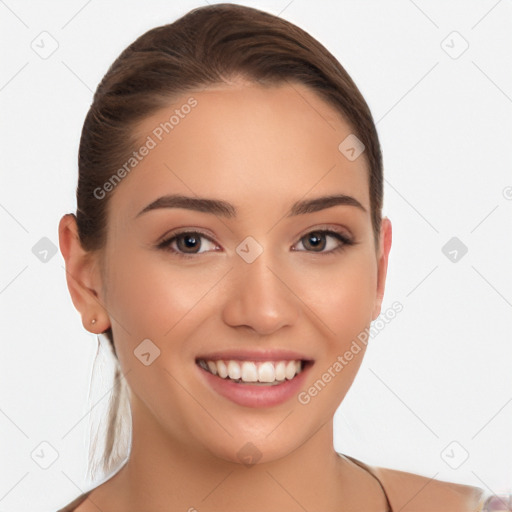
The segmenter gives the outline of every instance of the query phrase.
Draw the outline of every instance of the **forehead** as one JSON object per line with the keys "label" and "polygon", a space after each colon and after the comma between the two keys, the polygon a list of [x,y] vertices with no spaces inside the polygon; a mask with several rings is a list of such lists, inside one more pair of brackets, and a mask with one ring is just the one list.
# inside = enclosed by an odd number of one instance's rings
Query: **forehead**
{"label": "forehead", "polygon": [[143,120],[134,131],[141,145],[150,148],[137,162],[118,186],[111,200],[114,210],[134,215],[155,198],[166,193],[179,193],[195,196],[222,198],[238,206],[242,212],[245,204],[251,212],[255,206],[274,202],[290,204],[308,194],[314,195],[342,193],[354,196],[369,210],[368,172],[364,153],[354,160],[349,160],[339,148],[340,143],[353,133],[353,129],[336,110],[303,85],[287,83],[279,86],[265,87],[253,84],[219,86],[185,93],[164,108]]}

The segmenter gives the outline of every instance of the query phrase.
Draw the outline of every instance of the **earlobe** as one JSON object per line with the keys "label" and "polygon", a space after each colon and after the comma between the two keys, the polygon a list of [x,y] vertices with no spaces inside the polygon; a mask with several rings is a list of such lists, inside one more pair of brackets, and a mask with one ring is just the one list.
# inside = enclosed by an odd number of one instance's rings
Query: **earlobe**
{"label": "earlobe", "polygon": [[380,238],[377,265],[378,263],[378,272],[375,304],[372,316],[372,321],[376,319],[380,314],[384,295],[388,263],[389,254],[392,242],[392,227],[391,222],[388,217],[383,217],[381,223]]}
{"label": "earlobe", "polygon": [[84,328],[90,332],[97,333],[103,332],[110,327],[109,318],[100,298],[100,292],[101,279],[95,255],[83,249],[79,239],[76,221],[76,217],[72,214],[65,214],[59,222],[59,247],[65,261],[65,268],[67,285],[74,305],[81,315]]}

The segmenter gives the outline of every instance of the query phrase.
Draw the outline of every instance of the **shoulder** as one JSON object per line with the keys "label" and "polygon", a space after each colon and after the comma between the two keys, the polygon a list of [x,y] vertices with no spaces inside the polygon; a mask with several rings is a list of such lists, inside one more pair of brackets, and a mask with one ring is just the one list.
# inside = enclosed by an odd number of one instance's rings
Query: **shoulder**
{"label": "shoulder", "polygon": [[482,512],[484,503],[484,490],[478,487],[439,480],[418,474],[388,468],[376,467],[371,467],[373,472],[381,482],[388,496],[393,511],[408,512]]}
{"label": "shoulder", "polygon": [[79,505],[85,501],[92,491],[93,490],[90,491],[85,493],[74,499],[73,501],[57,511],[58,512],[74,512],[76,508]]}

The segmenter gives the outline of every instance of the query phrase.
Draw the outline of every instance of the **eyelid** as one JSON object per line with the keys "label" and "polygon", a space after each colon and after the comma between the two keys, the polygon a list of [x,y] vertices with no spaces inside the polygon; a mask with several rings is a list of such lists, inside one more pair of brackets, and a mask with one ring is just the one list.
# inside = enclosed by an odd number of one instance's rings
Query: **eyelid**
{"label": "eyelid", "polygon": [[[155,245],[159,248],[160,247],[169,247],[172,241],[173,241],[178,237],[183,234],[187,234],[191,233],[200,235],[202,238],[206,238],[209,242],[218,247],[220,246],[209,233],[197,228],[182,228],[184,229],[177,228],[177,230],[171,230],[161,237],[160,237]],[[179,253],[177,254],[188,256],[194,256],[194,254]],[[205,251],[208,252],[214,252],[212,251]],[[196,253],[199,254],[205,254],[203,253]]]}
{"label": "eyelid", "polygon": [[[177,228],[169,230],[157,239],[156,244],[157,245],[164,241],[168,240],[171,237],[175,237],[185,233],[197,233],[202,235],[209,239],[213,243],[217,244],[214,239],[216,237],[208,230],[204,230],[201,228],[196,228],[191,226],[187,226],[182,228]],[[330,224],[322,224],[305,229],[297,238],[297,242],[306,235],[312,232],[327,230],[332,230],[350,239],[354,239],[351,234],[347,229],[340,228],[339,226]]]}
{"label": "eyelid", "polygon": [[200,234],[204,236],[213,242],[215,237],[213,233],[208,230],[204,230],[203,228],[196,228],[192,226],[186,226],[182,228],[177,228],[171,229],[166,232],[161,236],[159,237],[155,243],[157,245],[162,242],[169,239],[170,237],[174,237],[184,233],[196,233]]}
{"label": "eyelid", "polygon": [[303,237],[308,234],[312,232],[323,231],[334,231],[339,234],[344,236],[352,240],[354,238],[349,231],[345,228],[340,227],[339,225],[331,224],[320,224],[315,226],[308,228],[304,231],[298,237],[298,242]]}

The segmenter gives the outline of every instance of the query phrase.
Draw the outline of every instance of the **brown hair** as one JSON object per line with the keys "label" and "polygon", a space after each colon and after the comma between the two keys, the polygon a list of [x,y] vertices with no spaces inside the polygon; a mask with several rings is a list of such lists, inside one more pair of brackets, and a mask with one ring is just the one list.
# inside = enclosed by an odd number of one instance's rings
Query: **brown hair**
{"label": "brown hair", "polygon": [[[192,89],[226,82],[239,77],[264,85],[276,85],[287,81],[304,84],[339,112],[365,146],[363,156],[368,164],[370,205],[375,244],[378,248],[382,212],[383,190],[382,156],[376,128],[368,106],[354,82],[333,55],[308,33],[288,21],[260,10],[235,4],[217,4],[193,9],[173,23],[150,29],[127,47],[112,64],[98,86],[83,125],[79,150],[79,169],[76,216],[80,241],[85,250],[101,251],[106,241],[106,225],[108,214],[108,197],[99,200],[94,192],[105,183],[140,144],[134,136],[138,123],[161,108],[168,106],[172,99]],[[105,453],[103,469],[107,472],[116,462],[112,458],[116,422],[120,421],[118,413],[121,380],[119,366],[116,373]],[[105,333],[116,353],[112,331],[110,327]]]}

